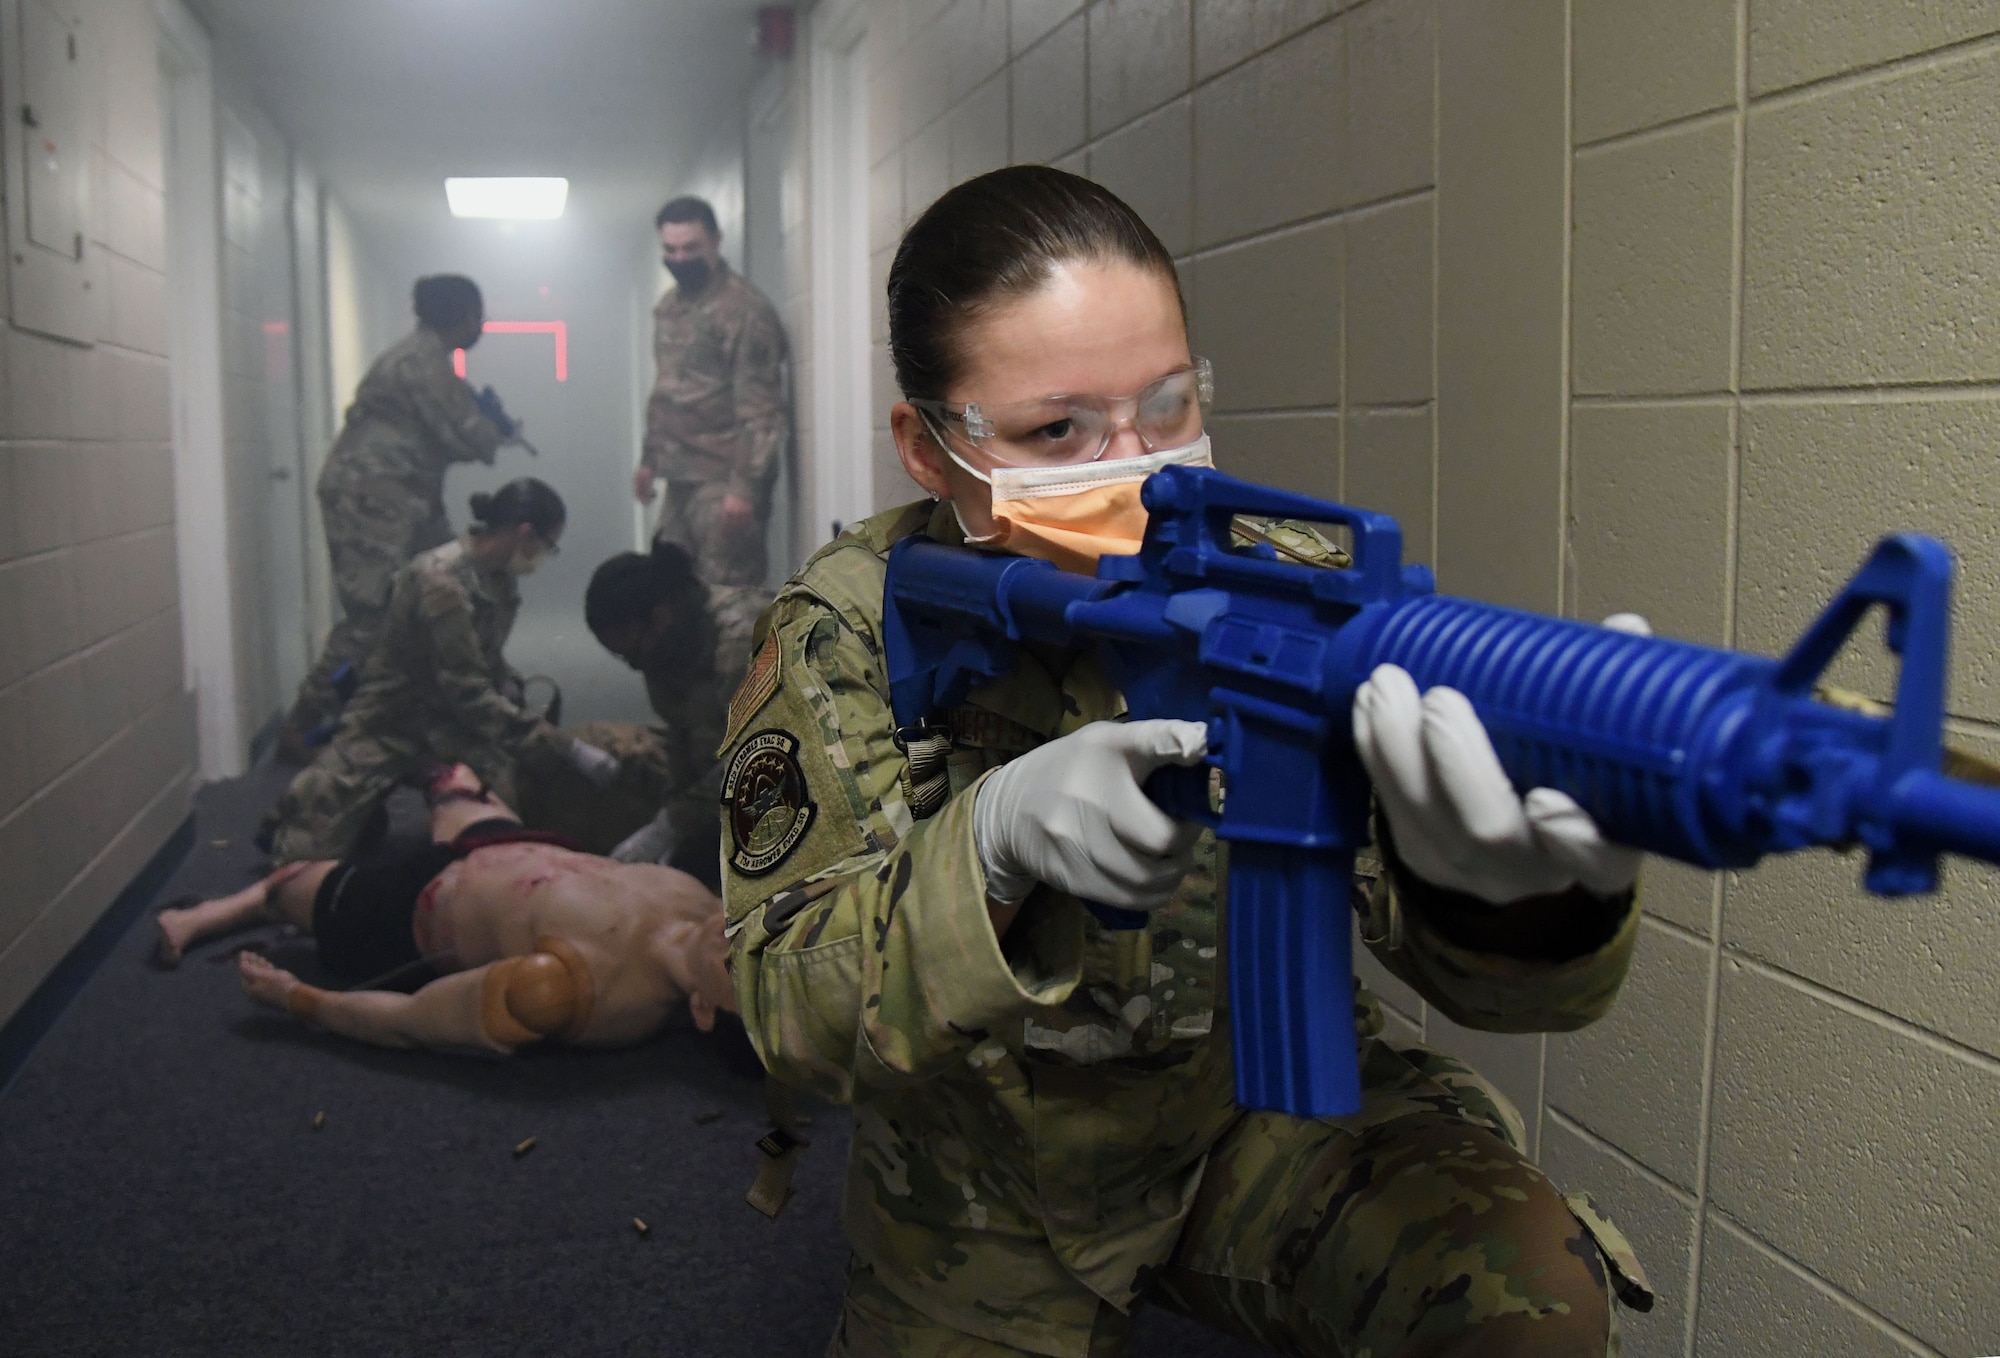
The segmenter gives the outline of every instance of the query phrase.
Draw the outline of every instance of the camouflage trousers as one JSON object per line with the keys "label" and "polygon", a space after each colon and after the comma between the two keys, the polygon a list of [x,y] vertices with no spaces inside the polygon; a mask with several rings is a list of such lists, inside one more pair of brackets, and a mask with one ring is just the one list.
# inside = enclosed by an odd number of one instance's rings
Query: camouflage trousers
{"label": "camouflage trousers", "polygon": [[617,775],[608,787],[600,789],[566,763],[521,777],[519,811],[525,826],[565,834],[587,853],[607,854],[622,840],[648,823],[657,813],[672,781],[667,751],[657,729],[633,723],[602,721],[565,729],[567,734],[611,753],[620,760]]}
{"label": "camouflage trousers", "polygon": [[520,814],[527,827],[563,833],[585,852],[607,855],[623,840],[652,821],[665,804],[678,842],[669,863],[717,890],[720,857],[719,772],[713,769],[688,784],[658,727],[603,720],[566,729],[566,734],[610,752],[620,760],[617,776],[608,787],[599,790],[566,762],[520,775]]}
{"label": "camouflage trousers", "polygon": [[357,488],[321,488],[319,498],[331,562],[332,581],[343,614],[331,629],[317,661],[302,682],[287,722],[301,734],[338,713],[341,701],[333,686],[333,676],[344,663],[358,671],[371,653],[382,626],[397,573],[415,555],[450,540],[453,534],[443,506],[389,485]]}
{"label": "camouflage trousers", "polygon": [[367,731],[350,713],[336,737],[294,779],[277,805],[273,855],[278,863],[345,858],[355,847],[365,829],[400,783],[418,779],[435,763],[465,763],[503,801],[516,806],[516,761],[487,742],[474,740],[448,726],[421,733]]}
{"label": "camouflage trousers", "polygon": [[[1445,1094],[1435,1111],[1407,1113],[1370,1125],[1366,1105],[1356,1120],[1309,1121],[1273,1113],[1246,1113],[1213,1149],[1192,1211],[1169,1263],[1153,1276],[1144,1300],[1280,1353],[1318,1358],[1527,1358],[1602,1358],[1619,1350],[1606,1260],[1629,1247],[1601,1220],[1588,1227],[1521,1151],[1520,1117],[1498,1092],[1460,1062],[1422,1048],[1401,1050],[1373,1040],[1364,1045],[1364,1087],[1393,1083],[1409,1093],[1412,1074]],[[867,1265],[856,1262],[830,1358],[996,1358],[1025,1352],[941,1326],[890,1291]],[[1124,1358],[1131,1317],[1101,1303],[1087,1347],[1090,1358]]]}
{"label": "camouflage trousers", "polygon": [[670,481],[655,536],[686,548],[694,559],[696,574],[707,585],[764,585],[767,573],[766,530],[768,504],[759,503],[753,524],[738,529],[724,526],[721,505],[729,490],[724,483],[682,481]]}

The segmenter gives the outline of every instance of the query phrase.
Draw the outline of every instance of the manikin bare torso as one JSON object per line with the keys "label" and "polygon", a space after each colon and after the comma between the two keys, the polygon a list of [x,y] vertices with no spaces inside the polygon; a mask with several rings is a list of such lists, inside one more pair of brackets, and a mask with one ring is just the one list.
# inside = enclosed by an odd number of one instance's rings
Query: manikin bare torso
{"label": "manikin bare torso", "polygon": [[516,843],[479,849],[448,867],[419,905],[415,925],[419,950],[442,971],[467,970],[532,951],[541,938],[557,938],[571,945],[587,963],[596,998],[586,1025],[574,1041],[586,1045],[621,1045],[641,1039],[659,1027],[661,1015],[707,980],[714,983],[726,952],[717,900],[689,875],[664,866],[623,864],[546,844]]}

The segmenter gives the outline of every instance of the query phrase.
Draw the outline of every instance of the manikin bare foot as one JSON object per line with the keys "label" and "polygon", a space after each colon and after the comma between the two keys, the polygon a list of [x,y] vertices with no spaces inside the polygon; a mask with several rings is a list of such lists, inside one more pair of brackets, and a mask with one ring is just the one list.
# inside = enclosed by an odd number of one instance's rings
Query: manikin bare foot
{"label": "manikin bare foot", "polygon": [[295,975],[273,964],[261,954],[246,951],[238,955],[239,976],[245,993],[258,1002],[280,1010],[288,1010],[291,994],[302,984]]}
{"label": "manikin bare foot", "polygon": [[155,916],[158,933],[154,955],[157,964],[166,969],[176,968],[182,960],[186,949],[195,939],[197,921],[192,918],[195,908],[201,904],[200,898],[190,893],[177,898]]}

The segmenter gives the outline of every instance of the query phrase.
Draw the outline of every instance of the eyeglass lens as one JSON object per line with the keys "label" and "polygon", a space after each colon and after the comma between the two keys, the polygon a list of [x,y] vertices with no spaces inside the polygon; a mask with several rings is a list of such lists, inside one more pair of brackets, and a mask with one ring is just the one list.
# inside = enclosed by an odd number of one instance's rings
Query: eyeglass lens
{"label": "eyeglass lens", "polygon": [[1129,406],[1132,427],[1149,450],[1176,447],[1198,438],[1202,427],[1197,373],[1187,371],[1169,375],[1145,388],[1136,397],[1120,400],[1083,396],[1026,402],[982,412],[993,431],[990,440],[982,440],[990,454],[1007,461],[1030,463],[1063,463],[1093,460],[1104,450]]}

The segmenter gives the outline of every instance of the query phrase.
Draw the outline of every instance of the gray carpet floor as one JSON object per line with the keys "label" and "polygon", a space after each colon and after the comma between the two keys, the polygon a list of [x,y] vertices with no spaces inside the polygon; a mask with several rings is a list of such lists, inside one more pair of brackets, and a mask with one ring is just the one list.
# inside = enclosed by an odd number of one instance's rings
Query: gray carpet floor
{"label": "gray carpet floor", "polygon": [[[824,1352],[846,1269],[838,1193],[848,1138],[845,1110],[819,1109],[791,1208],[774,1225],[743,1204],[763,1126],[760,1082],[742,1066],[748,1048],[685,1030],[625,1052],[532,1051],[507,1061],[376,1050],[325,1035],[249,1005],[227,964],[234,946],[256,941],[311,979],[311,943],[269,928],[197,948],[175,973],[153,968],[151,909],[130,929],[0,1095],[0,1355],[673,1355],[768,1358]],[[223,894],[250,881],[260,861],[249,837],[289,771],[269,768],[201,792],[194,851],[159,896]],[[1242,1358],[1253,1350],[1160,1312],[1144,1312],[1133,1353],[1161,1358]]]}

